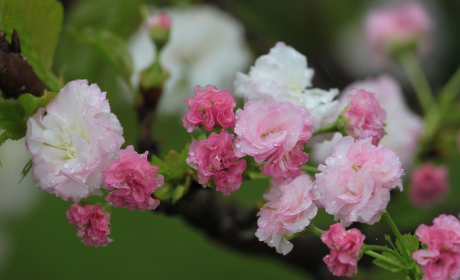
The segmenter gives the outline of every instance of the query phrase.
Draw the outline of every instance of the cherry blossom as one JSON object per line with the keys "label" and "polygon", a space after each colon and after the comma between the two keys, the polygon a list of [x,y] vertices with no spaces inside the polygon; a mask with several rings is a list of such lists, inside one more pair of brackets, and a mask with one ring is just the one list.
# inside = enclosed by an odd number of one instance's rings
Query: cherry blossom
{"label": "cherry blossom", "polygon": [[106,200],[112,203],[115,207],[126,208],[130,210],[138,209],[142,211],[155,209],[160,203],[160,201],[151,197],[152,193],[164,184],[164,176],[157,174],[159,167],[150,165],[147,159],[148,151],[141,155],[134,151],[134,147],[131,145],[125,149],[119,151],[119,158],[114,160],[111,164],[108,165],[103,174],[104,178],[104,184],[107,190],[115,190],[106,195]]}
{"label": "cherry blossom", "polygon": [[27,122],[26,144],[27,148],[32,154],[32,175],[38,187],[65,200],[71,199],[76,202],[91,195],[101,194],[100,187],[103,181],[102,172],[117,154],[124,141],[122,134],[122,128],[116,116],[110,112],[110,107],[106,97],[106,93],[101,91],[96,84],[88,85],[87,80],[77,80],[68,83],[51,102],[47,105],[46,109],[40,108]]}
{"label": "cherry blossom", "polygon": [[245,103],[244,110],[238,109],[236,113],[236,118],[235,133],[238,135],[235,140],[235,156],[240,157],[247,155],[253,156],[256,162],[268,161],[259,167],[263,174],[274,178],[283,177],[294,177],[300,174],[300,166],[308,161],[308,154],[303,152],[304,144],[312,137],[312,119],[307,109],[298,106],[294,106],[291,102],[277,102],[272,97],[254,102],[250,101]]}
{"label": "cherry blossom", "polygon": [[242,175],[247,166],[245,159],[237,159],[233,152],[232,147],[234,135],[226,131],[223,131],[219,134],[213,133],[206,139],[198,141],[193,140],[188,153],[187,164],[191,167],[198,171],[198,184],[207,185],[212,178],[212,184],[215,185],[217,191],[223,192],[223,195],[229,195],[240,188],[243,180]]}
{"label": "cherry blossom", "polygon": [[319,165],[318,169],[323,172],[315,175],[317,188],[320,203],[324,206],[327,213],[334,215],[336,219],[340,219],[343,225],[347,226],[356,221],[368,224],[372,224],[380,220],[381,212],[385,210],[390,198],[390,190],[397,187],[402,191],[402,184],[401,177],[404,173],[399,159],[395,153],[383,145],[375,146],[371,144],[371,138],[354,140],[352,136],[346,136],[335,145],[332,151],[332,155],[326,159],[326,165]]}
{"label": "cherry blossom", "polygon": [[325,256],[323,260],[327,265],[330,272],[336,276],[346,276],[351,277],[352,275],[357,273],[357,266],[359,258],[359,252],[363,244],[365,237],[359,230],[354,228],[346,231],[339,222],[335,224],[331,225],[329,230],[324,231],[321,237],[322,242],[327,245],[330,250],[330,254]]}
{"label": "cherry blossom", "polygon": [[259,227],[256,234],[260,241],[263,241],[271,247],[275,247],[277,252],[285,255],[291,251],[294,245],[285,238],[295,233],[303,231],[310,223],[317,213],[317,207],[313,201],[315,197],[310,191],[313,187],[313,183],[311,179],[308,175],[301,175],[293,179],[286,179],[280,186],[271,188],[269,192],[263,196],[268,202],[260,210],[258,214],[259,218],[257,223]]}
{"label": "cherry blossom", "polygon": [[77,228],[77,237],[82,238],[85,245],[96,247],[103,247],[114,240],[106,236],[110,233],[109,221],[110,219],[110,214],[103,212],[100,204],[95,204],[93,205],[86,203],[83,207],[76,203],[69,207],[66,213],[69,223],[75,225]]}

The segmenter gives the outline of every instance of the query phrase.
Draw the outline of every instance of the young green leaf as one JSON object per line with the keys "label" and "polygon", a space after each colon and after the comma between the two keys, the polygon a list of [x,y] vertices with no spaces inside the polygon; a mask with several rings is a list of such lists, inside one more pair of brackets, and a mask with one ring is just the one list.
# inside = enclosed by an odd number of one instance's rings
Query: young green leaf
{"label": "young green leaf", "polygon": [[[376,259],[372,262],[376,265],[380,267],[390,271],[394,273],[399,272],[405,271],[407,269],[403,267],[397,267],[387,263],[387,262],[377,259]],[[387,258],[396,263],[402,265],[400,266],[404,266],[396,257],[389,253],[385,252],[382,255]]]}
{"label": "young green leaf", "polygon": [[[407,254],[408,256],[412,256],[413,253],[419,249],[419,241],[417,237],[413,235],[407,234],[402,236],[400,236],[402,237],[396,240],[396,245],[398,249],[401,253],[403,253],[403,248],[402,243],[404,243],[406,248],[407,248]],[[405,256],[404,255],[404,254],[401,255]]]}

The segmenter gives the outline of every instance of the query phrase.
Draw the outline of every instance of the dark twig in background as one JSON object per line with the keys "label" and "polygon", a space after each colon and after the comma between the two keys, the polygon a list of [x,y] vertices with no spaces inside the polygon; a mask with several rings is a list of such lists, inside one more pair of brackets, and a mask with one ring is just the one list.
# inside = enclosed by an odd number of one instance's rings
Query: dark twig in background
{"label": "dark twig in background", "polygon": [[6,40],[6,33],[0,31],[0,89],[2,92],[2,97],[7,98],[13,98],[17,99],[22,93],[29,93],[35,96],[41,96],[44,90],[47,89],[46,85],[42,82],[34,72],[32,68],[20,54],[21,51],[19,37],[16,29],[13,31],[11,43]]}

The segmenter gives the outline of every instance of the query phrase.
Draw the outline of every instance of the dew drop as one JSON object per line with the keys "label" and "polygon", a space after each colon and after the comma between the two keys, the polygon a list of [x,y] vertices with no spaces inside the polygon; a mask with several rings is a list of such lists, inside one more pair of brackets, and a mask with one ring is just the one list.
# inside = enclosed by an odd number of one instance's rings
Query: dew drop
{"label": "dew drop", "polygon": [[239,144],[234,145],[238,148],[240,148],[242,146]]}
{"label": "dew drop", "polygon": [[69,168],[70,164],[67,162],[62,166],[65,168]]}
{"label": "dew drop", "polygon": [[13,170],[12,168],[12,172],[15,172],[14,168]]}

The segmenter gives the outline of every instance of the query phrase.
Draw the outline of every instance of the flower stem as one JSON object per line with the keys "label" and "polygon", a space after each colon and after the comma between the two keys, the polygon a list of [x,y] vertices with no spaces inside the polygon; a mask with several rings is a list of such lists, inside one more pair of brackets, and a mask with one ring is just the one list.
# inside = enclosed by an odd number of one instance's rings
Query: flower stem
{"label": "flower stem", "polygon": [[301,170],[306,172],[310,174],[322,173],[320,172],[322,171],[320,171],[315,167],[306,165],[302,165],[301,168]]}
{"label": "flower stem", "polygon": [[365,251],[364,254],[366,254],[380,260],[389,264],[396,267],[403,268],[405,267],[400,264],[401,263],[397,263],[392,260],[391,259],[377,253],[369,250],[370,251]]}
{"label": "flower stem", "polygon": [[449,80],[447,84],[445,85],[440,94],[440,103],[443,108],[445,108],[452,104],[456,97],[460,91],[460,67],[459,67]]}
{"label": "flower stem", "polygon": [[[387,211],[386,211],[382,213],[384,214],[383,215],[390,227],[394,233],[397,239],[399,239],[402,237],[396,225],[392,219]],[[405,260],[403,262],[407,264],[411,259],[411,256],[408,255],[406,246],[404,242],[400,242],[399,245],[400,243],[402,251],[401,253],[403,256]]]}
{"label": "flower stem", "polygon": [[312,223],[310,223],[310,225],[306,227],[305,228],[303,231],[295,233],[289,236],[286,236],[286,239],[289,240],[303,235],[308,234],[320,237],[324,231],[318,228]]}
{"label": "flower stem", "polygon": [[339,132],[336,122],[333,123],[325,126],[321,128],[315,132],[314,131],[313,136],[327,133],[334,132]]}
{"label": "flower stem", "polygon": [[386,247],[377,245],[365,245],[364,252],[367,251],[371,250],[376,251],[381,251],[386,252],[391,254],[397,258],[403,263],[405,263],[406,262],[404,258],[396,251]]}
{"label": "flower stem", "polygon": [[425,114],[426,114],[433,105],[435,105],[435,100],[431,89],[421,69],[415,56],[412,52],[407,52],[400,56],[400,61],[414,88],[417,95],[422,108]]}

